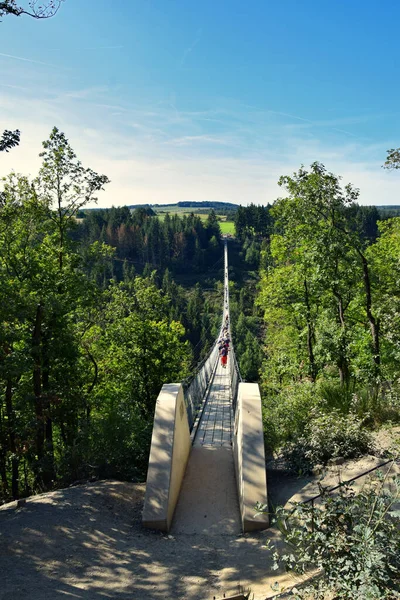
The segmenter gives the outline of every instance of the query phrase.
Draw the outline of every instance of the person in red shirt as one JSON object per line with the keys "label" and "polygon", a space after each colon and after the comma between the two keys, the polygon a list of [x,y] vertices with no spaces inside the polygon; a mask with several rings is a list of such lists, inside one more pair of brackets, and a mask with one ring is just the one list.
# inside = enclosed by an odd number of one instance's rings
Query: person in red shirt
{"label": "person in red shirt", "polygon": [[227,363],[228,349],[226,346],[224,346],[221,351],[221,364],[223,368],[226,368]]}

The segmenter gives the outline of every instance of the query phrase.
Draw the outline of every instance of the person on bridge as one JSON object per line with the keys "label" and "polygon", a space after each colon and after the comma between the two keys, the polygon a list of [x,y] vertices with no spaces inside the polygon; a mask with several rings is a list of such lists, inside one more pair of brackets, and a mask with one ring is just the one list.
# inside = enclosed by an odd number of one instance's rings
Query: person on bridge
{"label": "person on bridge", "polygon": [[228,353],[228,349],[224,344],[224,346],[221,351],[221,364],[223,368],[226,368],[227,362]]}

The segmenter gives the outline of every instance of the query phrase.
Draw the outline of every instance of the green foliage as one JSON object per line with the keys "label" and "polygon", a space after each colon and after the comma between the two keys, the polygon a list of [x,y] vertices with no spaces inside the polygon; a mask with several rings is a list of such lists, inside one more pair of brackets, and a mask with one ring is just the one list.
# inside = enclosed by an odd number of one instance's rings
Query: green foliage
{"label": "green foliage", "polygon": [[391,149],[387,150],[387,157],[385,162],[383,166],[386,169],[392,170],[399,169],[400,167],[400,149],[398,148],[396,149]]}
{"label": "green foliage", "polygon": [[323,600],[327,598],[349,600],[393,600],[400,597],[400,524],[399,513],[396,509],[400,494],[400,478],[392,475],[390,469],[385,476],[380,473],[375,480],[365,486],[357,495],[350,485],[342,484],[338,493],[332,494],[322,489],[321,503],[314,507],[309,503],[296,503],[294,509],[277,508],[275,521],[290,547],[289,553],[282,555],[275,553],[276,567],[282,564],[289,570],[303,573],[316,568],[320,569],[320,575],[312,584],[292,591],[292,595],[298,600],[310,598]]}
{"label": "green foliage", "polygon": [[241,375],[244,381],[252,382],[258,380],[262,357],[260,345],[257,336],[259,324],[257,317],[245,315],[243,311],[244,307],[245,297],[244,290],[241,290],[240,297],[242,311],[238,305],[236,312],[236,304],[234,299],[233,304],[233,313],[232,326],[235,348],[235,354],[237,358]]}
{"label": "green foliage", "polygon": [[298,473],[310,473],[315,465],[327,463],[329,459],[337,457],[354,458],[373,451],[373,447],[370,434],[362,426],[362,422],[354,415],[350,413],[345,416],[334,410],[326,414],[315,408],[310,415],[302,433],[296,437],[293,441],[286,444],[283,449],[283,455],[289,468]]}
{"label": "green foliage", "polygon": [[15,146],[19,145],[20,139],[20,131],[18,130],[11,131],[5,129],[0,140],[0,152],[7,152]]}
{"label": "green foliage", "polygon": [[155,402],[163,382],[184,379],[192,355],[182,339],[185,332],[181,323],[171,317],[171,297],[158,288],[154,270],[148,278],[136,276],[128,267],[124,271],[124,282],[118,283],[107,277],[114,250],[99,240],[82,244],[73,239],[76,212],[107,182],[107,178],[83,167],[61,132],[54,128],[49,140],[44,143],[43,164],[38,178],[32,183],[25,177],[12,175],[5,179],[0,206],[0,360],[0,458],[1,498],[15,498],[91,475],[143,479],[146,468]]}
{"label": "green foliage", "polygon": [[301,384],[294,384],[287,386],[275,393],[270,389],[262,387],[263,395],[263,417],[265,440],[268,449],[272,451],[277,449],[287,442],[293,441],[299,437],[309,422],[313,409],[317,407],[320,400],[316,397],[315,388],[310,382],[305,382]]}
{"label": "green foliage", "polygon": [[317,386],[316,392],[319,398],[323,401],[326,411],[335,410],[339,411],[344,415],[351,412],[370,425],[380,425],[386,422],[395,422],[399,420],[400,416],[400,393],[398,382],[388,383],[372,387],[366,387],[356,386],[354,382],[349,386],[342,386],[338,382],[322,380]]}

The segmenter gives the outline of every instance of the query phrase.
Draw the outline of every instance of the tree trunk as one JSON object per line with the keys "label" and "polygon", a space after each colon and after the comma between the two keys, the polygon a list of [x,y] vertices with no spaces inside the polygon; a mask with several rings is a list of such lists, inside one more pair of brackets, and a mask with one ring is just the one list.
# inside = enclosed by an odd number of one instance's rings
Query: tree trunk
{"label": "tree trunk", "polygon": [[48,344],[49,331],[47,335],[43,335],[41,340],[42,348],[42,399],[43,413],[45,432],[45,447],[44,449],[45,463],[43,467],[43,483],[47,486],[53,481],[55,476],[54,461],[53,429],[52,424],[52,418],[50,406],[50,391],[49,380],[50,360]]}
{"label": "tree trunk", "polygon": [[362,252],[358,251],[360,257],[362,262],[364,286],[366,297],[366,312],[370,327],[372,339],[373,360],[375,365],[377,376],[380,372],[380,324],[379,319],[376,319],[372,313],[372,300],[371,287],[368,262]]}
{"label": "tree trunk", "polygon": [[36,311],[35,324],[32,336],[32,357],[34,362],[33,373],[33,380],[34,402],[36,421],[36,437],[35,441],[36,445],[36,452],[39,462],[43,460],[44,452],[45,429],[43,405],[42,390],[41,356],[41,339],[42,331],[41,331],[43,316],[43,308],[42,304],[39,304]]}
{"label": "tree trunk", "polygon": [[11,461],[12,469],[12,479],[11,486],[12,496],[15,501],[19,496],[19,460],[17,454],[16,440],[15,423],[15,415],[12,404],[12,383],[11,379],[7,379],[5,399],[8,425],[9,448],[12,455]]}
{"label": "tree trunk", "polygon": [[2,484],[2,488],[4,495],[7,495],[8,489],[8,482],[6,466],[7,445],[5,427],[3,411],[2,410],[3,406],[4,405],[0,404],[0,476]]}
{"label": "tree trunk", "polygon": [[349,367],[346,355],[347,340],[346,339],[346,327],[344,315],[343,300],[340,294],[335,291],[334,290],[334,294],[337,300],[338,304],[338,311],[339,319],[342,331],[342,338],[340,344],[338,363],[340,382],[341,386],[349,384],[350,374]]}
{"label": "tree trunk", "polygon": [[98,366],[96,361],[94,357],[86,347],[86,352],[94,367],[94,372],[93,379],[91,383],[89,388],[86,393],[86,423],[89,427],[90,422],[91,408],[91,404],[89,400],[90,395],[97,383],[98,377]]}
{"label": "tree trunk", "polygon": [[306,309],[307,335],[307,347],[308,355],[310,366],[310,375],[312,382],[315,382],[317,371],[313,349],[313,326],[311,318],[311,311],[309,295],[308,287],[306,278],[304,280],[305,299]]}

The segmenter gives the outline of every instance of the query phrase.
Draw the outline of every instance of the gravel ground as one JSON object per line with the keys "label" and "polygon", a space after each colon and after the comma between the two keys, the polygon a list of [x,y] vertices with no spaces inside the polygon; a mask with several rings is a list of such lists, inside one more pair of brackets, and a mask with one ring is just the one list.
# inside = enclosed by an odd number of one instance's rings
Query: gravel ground
{"label": "gravel ground", "polygon": [[190,600],[219,598],[238,592],[240,586],[246,590],[250,585],[257,600],[272,594],[271,585],[278,579],[281,584],[295,583],[288,575],[277,576],[270,568],[269,553],[262,547],[266,537],[277,539],[277,532],[273,530],[250,536],[224,535],[203,536],[183,534],[168,536],[145,529],[140,525],[145,485],[111,481],[104,481],[82,485],[29,498],[25,506],[18,509],[15,502],[0,507],[0,569],[1,575],[0,600],[57,600],[62,599],[98,600],[108,598],[132,600],[186,599]]}
{"label": "gravel ground", "polygon": [[[15,502],[0,507],[0,571],[1,575],[0,600],[57,600],[69,598],[79,600],[102,600],[109,598],[123,600],[207,600],[220,599],[251,587],[255,600],[260,600],[272,596],[275,581],[281,586],[296,583],[289,575],[273,572],[269,553],[263,546],[268,537],[282,547],[277,530],[272,529],[255,535],[203,535],[182,533],[168,536],[145,529],[140,525],[145,485],[112,481],[103,481],[76,486],[29,498],[23,508],[17,508]],[[293,478],[278,469],[268,470],[269,491],[274,502],[283,504],[295,500],[303,500],[317,492],[317,478]],[[383,460],[372,456],[331,468],[324,474],[323,485],[333,485],[339,477],[349,479]],[[385,433],[379,443],[390,437],[389,443],[393,436]],[[399,427],[395,435],[399,437]]]}

